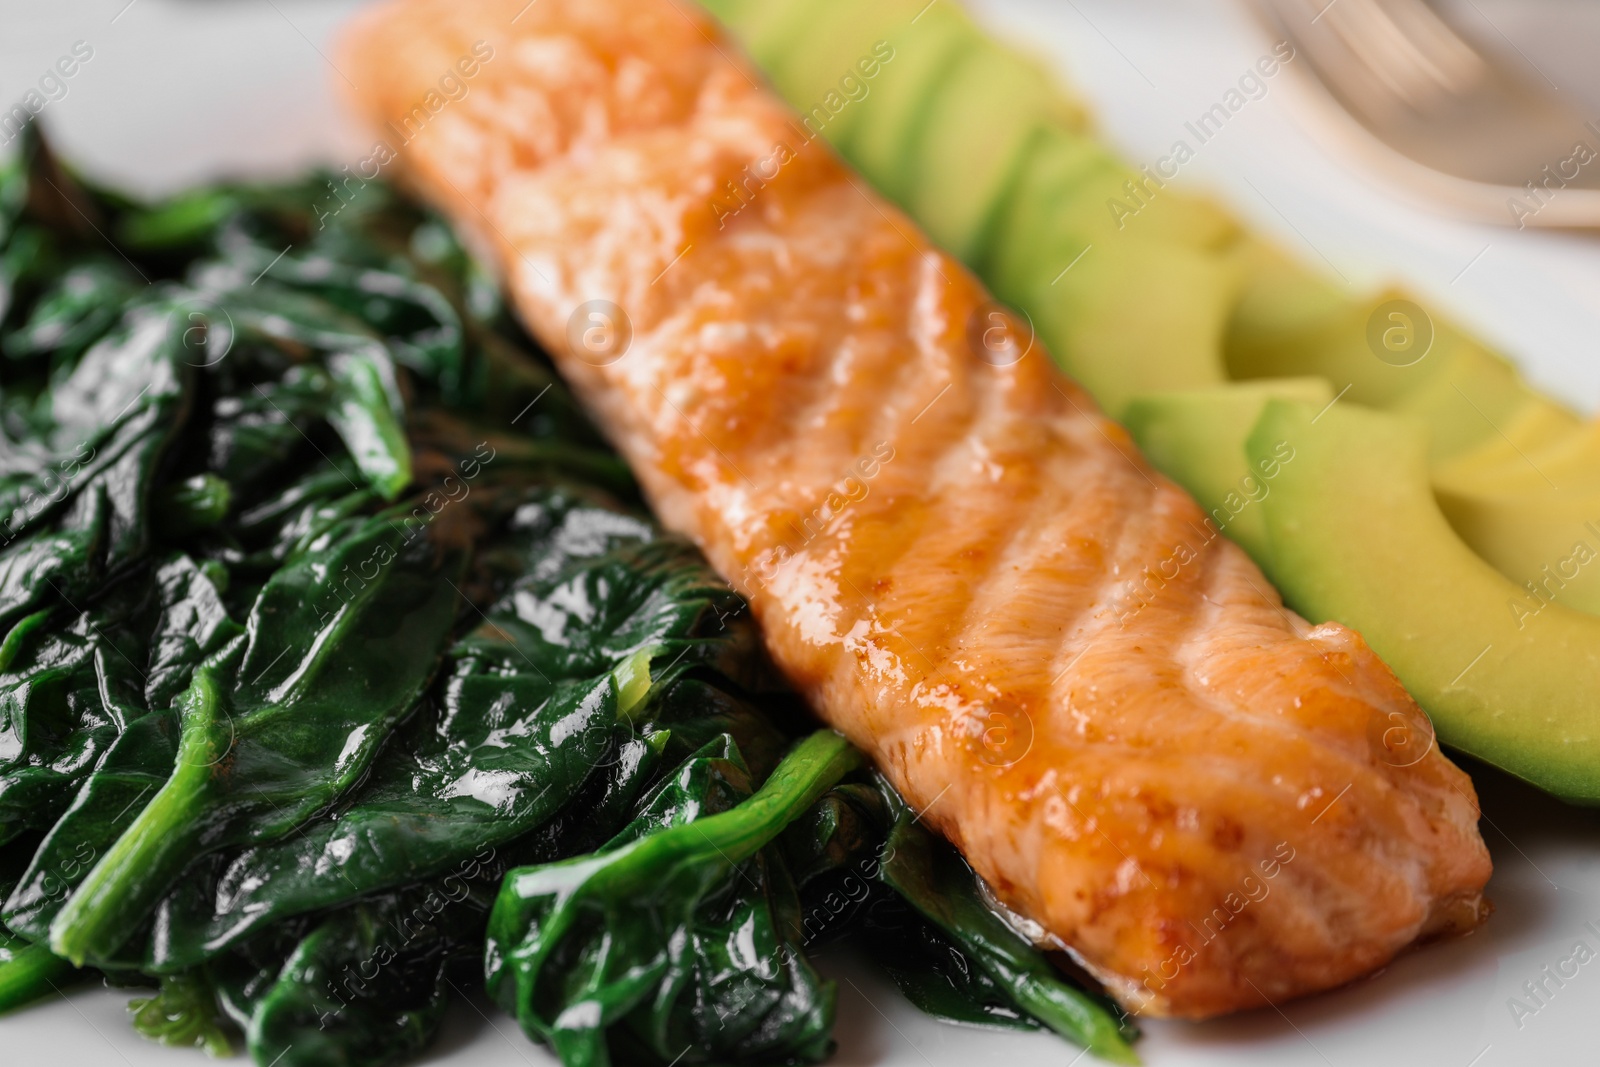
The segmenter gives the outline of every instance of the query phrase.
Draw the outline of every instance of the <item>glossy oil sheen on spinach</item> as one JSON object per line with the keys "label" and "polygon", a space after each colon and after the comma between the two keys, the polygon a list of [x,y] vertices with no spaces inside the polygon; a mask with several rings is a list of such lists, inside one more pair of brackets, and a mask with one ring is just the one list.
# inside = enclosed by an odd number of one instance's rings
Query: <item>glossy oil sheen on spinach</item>
{"label": "glossy oil sheen on spinach", "polygon": [[395,1065],[427,1048],[454,999],[485,988],[570,1067],[619,1063],[814,1063],[830,1053],[836,991],[812,960],[829,937],[883,944],[916,930],[890,971],[924,1008],[965,1021],[1047,1024],[1113,1058],[1126,1052],[1103,1005],[1074,992],[984,906],[973,885],[894,825],[897,799],[775,684],[743,605],[689,544],[662,533],[642,508],[626,466],[605,446],[447,227],[374,181],[329,215],[325,181],[207,187],[149,207],[76,179],[30,131],[19,156],[0,171],[0,1011],[49,995],[89,973],[152,989],[133,1006],[132,1025],[154,1041],[221,1052],[238,1044],[260,1065]]}

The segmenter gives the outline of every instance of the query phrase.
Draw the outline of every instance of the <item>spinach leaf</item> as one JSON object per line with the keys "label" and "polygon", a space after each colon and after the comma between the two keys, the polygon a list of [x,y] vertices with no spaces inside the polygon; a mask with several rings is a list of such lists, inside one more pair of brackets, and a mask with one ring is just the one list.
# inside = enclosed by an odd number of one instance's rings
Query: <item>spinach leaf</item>
{"label": "spinach leaf", "polygon": [[257,1063],[279,1062],[281,1067],[384,1064],[404,1061],[431,1043],[453,993],[451,975],[470,974],[479,954],[490,889],[474,883],[465,890],[474,896],[452,900],[430,885],[363,900],[316,925],[297,945],[276,976],[252,999],[246,1019],[246,1044]]}
{"label": "spinach leaf", "polygon": [[[865,883],[858,876],[864,874],[874,879],[889,814],[882,788],[870,781],[847,781],[831,789],[785,829],[778,842],[798,888],[811,898],[841,889],[848,899],[865,899]],[[804,932],[807,942],[825,932],[821,924],[806,923]]]}
{"label": "spinach leaf", "polygon": [[1018,1007],[1012,995],[951,940],[894,891],[884,891],[872,898],[855,933],[872,960],[919,1010],[938,1019],[956,1023],[1009,1029],[1038,1030],[1044,1025]]}
{"label": "spinach leaf", "polygon": [[[463,324],[454,307],[435,287],[418,282],[394,259],[376,263],[352,263],[348,257],[349,243],[340,248],[347,256],[335,257],[318,248],[286,255],[273,266],[274,278],[280,285],[313,294],[318,301],[345,312],[368,331],[382,338],[384,349],[398,361],[437,382],[447,403],[459,402],[465,373]],[[265,266],[277,252],[230,233],[222,243],[229,262],[242,273],[258,262]]]}
{"label": "spinach leaf", "polygon": [[[1001,990],[1014,1007],[1101,1058],[1117,1064],[1139,1062],[1126,1041],[1130,1034],[1113,1006],[1072,986],[1043,954],[997,916],[982,895],[977,878],[954,848],[923,830],[903,803],[897,803],[898,811],[881,871],[882,878],[927,919],[956,951],[944,973],[960,975],[942,991],[928,973],[903,967],[901,984],[916,1003],[929,1005],[937,1014],[963,1015],[962,1002],[993,1002],[994,993]],[[936,943],[930,953],[925,941],[920,950],[924,958],[937,967],[942,946]],[[984,980],[967,977],[981,970]]]}
{"label": "spinach leaf", "polygon": [[[149,534],[146,510],[158,466],[186,420],[192,393],[191,376],[182,361],[181,333],[172,318],[177,305],[162,294],[134,303],[113,331],[89,348],[67,377],[50,390],[49,432],[31,449],[13,456],[8,475],[0,485],[0,516],[4,516],[3,543],[26,537],[36,546],[56,542],[59,559],[45,561],[51,573],[0,585],[0,627],[7,627],[46,598],[46,584],[69,604],[91,592],[97,579],[131,562],[147,548]],[[79,535],[58,540],[43,536],[62,513],[62,528]]]}
{"label": "spinach leaf", "polygon": [[0,168],[0,356],[0,379],[10,386],[23,385],[25,394],[38,388],[40,345],[28,343],[27,333],[38,331],[45,323],[30,313],[38,301],[50,302],[48,295],[59,279],[80,264],[103,258],[86,249],[86,231],[93,232],[87,220],[100,213],[92,199],[77,190],[54,159],[32,124],[22,129],[19,148]]}
{"label": "spinach leaf", "polygon": [[[144,643],[149,627],[139,625],[151,588],[149,583],[125,583],[93,611],[75,615],[65,626],[18,626],[8,671],[0,674],[0,812],[12,807],[10,820],[0,813],[0,837],[9,837],[27,825],[29,803],[6,800],[42,776],[66,778],[86,761],[92,768],[94,743],[100,734],[113,734],[142,712]],[[47,622],[50,611],[32,617]]]}
{"label": "spinach leaf", "polygon": [[[0,630],[8,629],[26,615],[54,601],[74,607],[98,590],[107,577],[130,565],[149,549],[148,505],[154,474],[183,420],[188,397],[176,374],[150,374],[151,390],[127,398],[128,410],[107,434],[85,429],[77,442],[28,465],[30,469],[0,486],[0,514],[6,521],[0,532]],[[170,364],[170,351],[163,350],[156,330],[147,328],[137,340],[124,338],[130,351],[156,369]],[[63,416],[56,429],[61,441],[70,441],[88,419],[64,401],[65,387],[55,392]],[[95,347],[79,366],[83,375],[127,373],[106,366]],[[161,327],[160,319],[147,319],[139,325]]]}
{"label": "spinach leaf", "polygon": [[181,974],[163,977],[154,997],[133,999],[128,1005],[136,1032],[162,1044],[174,1047],[201,1048],[215,1058],[231,1056],[232,1044],[219,1025],[218,1013],[210,984],[199,974]]}
{"label": "spinach leaf", "polygon": [[96,863],[110,850],[168,780],[174,767],[178,744],[177,716],[168,711],[153,713],[132,723],[108,748],[94,772],[84,781],[70,808],[56,822],[32,856],[32,860],[7,899],[0,917],[9,928],[35,942],[48,943],[51,922]]}
{"label": "spinach leaf", "polygon": [[[74,720],[67,755],[41,767],[38,762],[0,774],[0,808],[17,807],[22,825],[55,823],[3,907],[8,926],[39,941],[46,935],[41,926],[138,813],[136,804],[153,796],[171,770],[177,732],[170,716],[144,709],[164,709],[189,684],[195,668],[243,629],[230,618],[210,573],[187,556],[175,554],[152,568],[144,580],[118,585],[99,611],[62,630],[43,635],[28,661],[48,663],[49,669],[24,675],[22,685],[6,689],[4,700],[17,707],[17,688],[27,692],[30,704],[42,704],[52,681],[81,713]],[[23,722],[42,733],[44,708],[23,706]],[[48,804],[40,797],[47,788],[55,798]]]}
{"label": "spinach leaf", "polygon": [[375,764],[372,775],[348,804],[289,839],[245,849],[213,877],[186,877],[159,912],[163,937],[146,965],[159,972],[192,967],[227,945],[280,918],[332,906],[360,895],[435,877],[483,848],[499,846],[538,827],[557,813],[634,724],[649,717],[652,696],[709,655],[709,619],[732,598],[687,545],[675,540],[644,542],[650,528],[612,509],[588,504],[566,490],[524,489],[502,536],[481,539],[475,568],[512,574],[504,590],[446,656],[450,666],[426,703]]}
{"label": "spinach leaf", "polygon": [[510,872],[491,916],[487,967],[489,989],[532,1036],[551,1044],[568,1067],[609,1063],[613,1041],[633,1060],[705,1062],[771,1058],[815,1061],[827,1052],[834,994],[793,947],[799,917],[791,907],[794,889],[780,860],[762,849],[857,763],[861,757],[838,735],[821,731],[800,742],[756,792],[729,810],[701,816],[710,792],[704,787],[662,792],[635,824],[595,855]]}
{"label": "spinach leaf", "polygon": [[0,338],[0,352],[13,359],[51,356],[58,367],[73,364],[87,347],[102,336],[120,317],[122,305],[135,294],[143,282],[122,261],[99,255],[69,267],[49,283],[32,307],[28,319]]}
{"label": "spinach leaf", "polygon": [[523,835],[554,815],[608,751],[631,679],[626,669],[588,684],[561,685],[552,692],[535,676],[470,678],[490,684],[489,691],[465,693],[460,700],[490,710],[480,719],[469,705],[470,724],[446,740],[432,729],[382,762],[351,807],[289,839],[245,850],[213,876],[189,880],[163,903],[157,918],[163,933],[146,965],[157,972],[193,965],[268,923],[338,904],[357,896],[446,874],[460,856]]}
{"label": "spinach leaf", "polygon": [[305,379],[305,384],[318,387],[319,414],[334,428],[367,482],[387,500],[392,500],[411,483],[410,450],[404,430],[405,406],[394,361],[381,339],[360,321],[310,296],[275,284],[267,285],[236,276],[235,267],[221,265],[199,274],[192,302],[225,310],[233,337],[229,341],[243,354],[318,352],[323,374]]}
{"label": "spinach leaf", "polygon": [[187,863],[201,852],[283,836],[342,796],[366,771],[374,754],[429,680],[457,609],[466,533],[451,515],[425,526],[394,512],[343,522],[294,558],[261,589],[243,634],[201,666],[179,701],[180,734],[177,766],[164,786],[99,862],[51,925],[51,947],[76,963],[109,958],[166,892]]}
{"label": "spinach leaf", "polygon": [[569,806],[540,830],[501,850],[485,849],[460,861],[446,876],[356,901],[320,920],[278,922],[209,963],[223,1007],[245,1032],[247,1047],[259,1063],[279,1063],[281,1067],[320,1067],[332,1063],[372,1067],[401,1061],[433,1040],[449,994],[480,981],[484,927],[498,887],[510,863],[562,856],[594,847],[625,824],[646,784],[655,776],[666,734],[658,733],[623,743],[609,763],[574,795]]}

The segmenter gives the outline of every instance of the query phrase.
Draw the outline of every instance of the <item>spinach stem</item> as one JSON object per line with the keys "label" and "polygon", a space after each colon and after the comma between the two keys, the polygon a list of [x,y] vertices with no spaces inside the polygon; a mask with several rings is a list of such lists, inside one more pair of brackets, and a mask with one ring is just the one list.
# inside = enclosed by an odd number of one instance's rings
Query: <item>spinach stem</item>
{"label": "spinach stem", "polygon": [[821,729],[795,745],[756,793],[730,810],[653,834],[626,847],[632,853],[623,862],[609,865],[597,876],[600,882],[613,882],[609,890],[637,890],[659,881],[663,868],[721,862],[732,866],[753,856],[846,774],[861,765],[862,754],[838,733]]}
{"label": "spinach stem", "polygon": [[979,893],[977,877],[953,848],[916,824],[908,810],[902,809],[890,834],[888,856],[882,864],[882,878],[952,941],[958,950],[1011,997],[1015,1005],[1052,1030],[1104,1060],[1120,1064],[1140,1063],[1124,1034],[1122,1024],[1107,1005],[1069,983],[1038,949],[1021,937],[993,912]]}
{"label": "spinach stem", "polygon": [[10,950],[11,958],[0,965],[0,1013],[8,1012],[40,998],[55,990],[58,982],[68,977],[73,970],[72,964],[52,953],[45,945],[33,944]]}
{"label": "spinach stem", "polygon": [[198,669],[190,688],[181,699],[185,706],[177,763],[170,778],[89,874],[50,925],[50,948],[57,954],[78,965],[103,961],[124,943],[196,854],[202,826],[196,817],[205,811],[212,777],[226,750],[219,751],[214,727],[223,696],[213,663]]}
{"label": "spinach stem", "polygon": [[1116,1064],[1139,1064],[1140,1060],[1128,1043],[1116,1018],[1103,1006],[1070,986],[1065,994],[1061,988],[1064,983],[1054,975],[1043,978],[1033,974],[1024,974],[1017,977],[1010,991],[1019,1005],[1059,1035],[1084,1047],[1098,1057]]}

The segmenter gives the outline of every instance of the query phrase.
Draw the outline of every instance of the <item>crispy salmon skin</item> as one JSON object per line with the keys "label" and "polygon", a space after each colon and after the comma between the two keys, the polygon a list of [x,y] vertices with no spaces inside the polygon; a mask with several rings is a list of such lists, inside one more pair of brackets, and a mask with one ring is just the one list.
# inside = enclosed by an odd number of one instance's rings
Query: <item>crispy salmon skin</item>
{"label": "crispy salmon skin", "polygon": [[398,0],[367,10],[347,32],[335,61],[399,171],[470,234],[501,270],[518,309],[633,468],[664,522],[694,538],[725,577],[749,597],[775,661],[821,716],[869,753],[923,818],[954,841],[1003,903],[1075,954],[1130,1010],[1201,1018],[1333,987],[1371,971],[1420,938],[1476,926],[1490,869],[1471,781],[1436,748],[1424,714],[1354,632],[1294,617],[1240,549],[1216,535],[1194,501],[1148,466],[1132,443],[962,269],[806,133],[707,16],[679,0]]}

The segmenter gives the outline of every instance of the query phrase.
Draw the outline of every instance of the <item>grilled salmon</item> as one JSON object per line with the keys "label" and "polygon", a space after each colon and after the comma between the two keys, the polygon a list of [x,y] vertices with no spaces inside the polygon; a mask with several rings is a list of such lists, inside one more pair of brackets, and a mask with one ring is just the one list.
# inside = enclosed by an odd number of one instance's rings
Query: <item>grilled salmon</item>
{"label": "grilled salmon", "polygon": [[664,523],[689,535],[750,603],[775,661],[820,715],[868,753],[925,821],[953,841],[1007,909],[1042,942],[1069,950],[1131,1011],[1200,1018],[1330,988],[1371,971],[1420,938],[1473,928],[1487,912],[1481,891],[1491,871],[1471,781],[1435,747],[1425,716],[1355,632],[1296,618],[1253,565],[1031,341],[1027,324],[995,305],[973,278],[856,177],[777,100],[711,20],[680,0],[398,0],[367,10],[347,32],[336,63],[379,139],[374,152],[450,215],[502,272],[518,310],[629,462]]}

